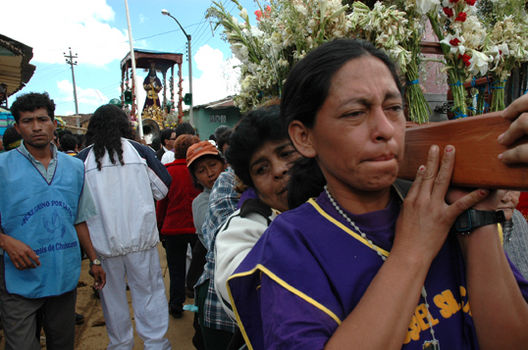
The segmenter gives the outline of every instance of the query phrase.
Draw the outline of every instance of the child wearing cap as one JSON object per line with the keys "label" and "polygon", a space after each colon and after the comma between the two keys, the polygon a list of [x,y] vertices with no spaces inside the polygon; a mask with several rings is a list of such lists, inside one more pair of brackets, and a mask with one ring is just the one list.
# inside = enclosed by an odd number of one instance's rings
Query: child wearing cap
{"label": "child wearing cap", "polygon": [[[204,190],[195,200],[196,201],[200,197],[209,197],[204,193],[210,191],[216,179],[225,168],[226,166],[225,161],[216,147],[210,141],[201,141],[201,142],[191,145],[187,151],[187,167],[188,167],[194,182],[195,186]],[[195,220],[195,225],[198,231],[198,226]],[[193,215],[194,213],[194,201],[193,203]]]}
{"label": "child wearing cap", "polygon": [[[205,263],[205,255],[210,245],[208,238],[203,233],[201,229],[209,208],[209,197],[213,186],[217,178],[226,169],[226,162],[217,148],[210,141],[202,141],[189,147],[187,154],[187,166],[196,186],[204,190],[193,200],[192,207],[193,218],[199,240],[193,250],[193,263],[200,253],[203,254],[203,258]],[[213,346],[222,346],[221,344],[228,343],[232,337],[232,333],[219,329],[214,329],[208,326],[204,321],[204,317],[206,312],[205,301],[207,299],[209,283],[196,283],[196,298],[195,302],[199,309],[198,314],[199,322],[206,348]],[[198,243],[201,243],[201,251]]]}

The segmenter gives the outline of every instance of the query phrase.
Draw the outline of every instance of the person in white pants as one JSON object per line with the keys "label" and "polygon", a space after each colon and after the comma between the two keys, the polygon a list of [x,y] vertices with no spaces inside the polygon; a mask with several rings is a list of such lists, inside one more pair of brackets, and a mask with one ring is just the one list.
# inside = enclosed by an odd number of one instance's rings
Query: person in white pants
{"label": "person in white pants", "polygon": [[144,348],[152,350],[164,350],[172,348],[165,334],[168,328],[168,307],[157,248],[159,237],[156,221],[154,199],[159,200],[166,196],[171,180],[170,175],[151,149],[139,143],[128,139],[132,134],[130,124],[125,113],[119,108],[113,105],[103,105],[96,110],[90,121],[86,135],[89,146],[76,156],[84,161],[86,181],[92,193],[99,214],[87,222],[94,247],[107,274],[107,282],[101,293],[102,304],[109,340],[108,350],[131,350],[134,344],[133,332],[126,292],[126,284],[130,288],[136,328],[138,334],[144,342]]}
{"label": "person in white pants", "polygon": [[144,342],[144,349],[169,349],[168,339],[164,338],[168,325],[168,304],[166,299],[157,247],[121,256],[103,259],[102,263],[103,269],[112,270],[108,276],[110,280],[100,293],[106,325],[110,342],[108,349],[133,349],[133,332],[126,292],[126,282],[129,285],[136,328],[137,333]]}

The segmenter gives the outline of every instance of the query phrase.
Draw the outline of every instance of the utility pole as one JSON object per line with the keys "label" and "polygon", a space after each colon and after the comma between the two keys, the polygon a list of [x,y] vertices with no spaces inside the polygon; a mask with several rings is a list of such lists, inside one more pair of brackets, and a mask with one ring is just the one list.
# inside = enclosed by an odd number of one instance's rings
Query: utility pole
{"label": "utility pole", "polygon": [[178,25],[186,37],[187,41],[188,56],[189,72],[189,86],[190,104],[189,115],[191,124],[194,126],[193,111],[193,106],[192,83],[192,62],[191,39],[191,35],[187,33],[183,27],[177,19],[172,15],[171,15],[169,11],[165,9],[162,9],[161,12],[164,15],[171,17]]}
{"label": "utility pole", "polygon": [[144,137],[143,130],[143,125],[142,112],[135,108],[135,106],[139,107],[139,104],[137,104],[137,97],[136,70],[136,65],[135,52],[133,46],[133,42],[129,12],[128,1],[124,0],[125,4],[128,32],[130,52],[132,73],[132,95],[133,93],[132,102],[132,111],[136,110],[138,125],[139,137],[142,141]]}
{"label": "utility pole", "polygon": [[77,61],[73,60],[78,58],[77,53],[74,55],[72,54],[71,47],[69,47],[69,55],[68,55],[64,52],[65,59],[67,64],[70,64],[71,68],[72,76],[73,88],[74,100],[75,104],[76,122],[76,126],[80,128],[80,122],[78,114],[79,114],[78,109],[78,103],[76,89],[76,85],[74,71],[74,65],[77,65]]}

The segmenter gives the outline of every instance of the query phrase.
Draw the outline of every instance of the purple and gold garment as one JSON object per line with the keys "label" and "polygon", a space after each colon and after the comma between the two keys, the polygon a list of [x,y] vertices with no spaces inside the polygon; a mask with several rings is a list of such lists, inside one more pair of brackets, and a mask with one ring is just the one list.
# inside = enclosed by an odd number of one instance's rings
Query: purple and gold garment
{"label": "purple and gold garment", "polygon": [[[337,328],[358,303],[383,262],[381,258],[358,233],[353,232],[333,207],[324,191],[315,201],[311,200],[298,208],[284,213],[277,217],[233,275],[228,281],[229,291],[240,328],[250,349],[322,349]],[[443,349],[478,349],[477,341],[466,290],[464,263],[456,237],[449,236],[432,264],[425,282],[428,303],[436,338]],[[357,215],[347,213],[380,249],[386,256],[390,250],[401,202],[395,195],[387,207],[380,211]],[[428,312],[423,297],[421,297],[412,317],[402,349],[422,349],[424,342],[432,339],[427,316]],[[512,267],[525,298],[528,299],[528,282]]]}

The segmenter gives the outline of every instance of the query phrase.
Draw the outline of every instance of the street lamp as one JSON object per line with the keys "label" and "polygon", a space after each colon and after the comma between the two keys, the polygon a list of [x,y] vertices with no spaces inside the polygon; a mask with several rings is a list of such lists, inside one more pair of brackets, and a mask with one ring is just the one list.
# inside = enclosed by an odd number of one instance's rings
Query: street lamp
{"label": "street lamp", "polygon": [[188,50],[189,75],[189,83],[190,103],[189,118],[190,116],[191,123],[194,127],[193,111],[192,88],[192,63],[191,40],[191,35],[188,34],[177,19],[173,16],[172,16],[168,10],[162,8],[161,12],[162,14],[170,17],[175,20],[175,21],[178,25],[186,37],[187,38]]}

